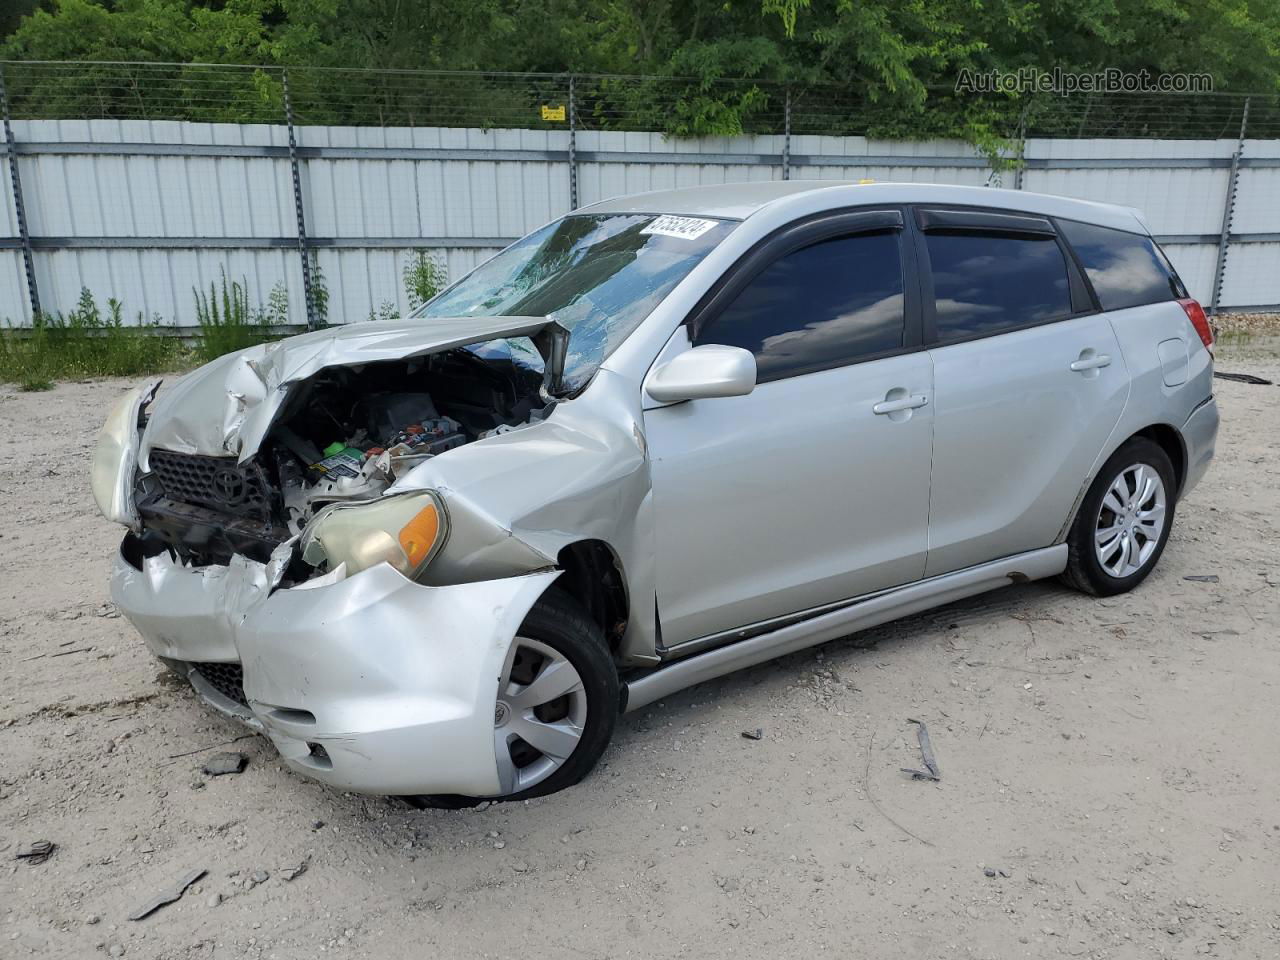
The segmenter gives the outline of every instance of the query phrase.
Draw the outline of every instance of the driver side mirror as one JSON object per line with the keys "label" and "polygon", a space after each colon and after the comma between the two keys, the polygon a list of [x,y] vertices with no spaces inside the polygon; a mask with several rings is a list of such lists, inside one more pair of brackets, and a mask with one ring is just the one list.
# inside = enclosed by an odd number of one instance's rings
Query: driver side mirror
{"label": "driver side mirror", "polygon": [[662,403],[673,403],[686,400],[747,395],[755,388],[757,371],[754,355],[743,348],[724,345],[707,344],[684,351],[652,372],[646,384],[646,391],[651,398]]}

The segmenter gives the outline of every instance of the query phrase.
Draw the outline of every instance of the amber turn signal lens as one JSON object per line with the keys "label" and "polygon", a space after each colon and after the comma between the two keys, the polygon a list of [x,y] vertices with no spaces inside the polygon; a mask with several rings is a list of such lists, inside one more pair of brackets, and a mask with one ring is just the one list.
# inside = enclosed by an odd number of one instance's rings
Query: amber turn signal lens
{"label": "amber turn signal lens", "polygon": [[435,505],[429,505],[416,514],[399,532],[398,541],[405,554],[411,569],[417,569],[425,560],[436,542],[439,531],[439,517]]}

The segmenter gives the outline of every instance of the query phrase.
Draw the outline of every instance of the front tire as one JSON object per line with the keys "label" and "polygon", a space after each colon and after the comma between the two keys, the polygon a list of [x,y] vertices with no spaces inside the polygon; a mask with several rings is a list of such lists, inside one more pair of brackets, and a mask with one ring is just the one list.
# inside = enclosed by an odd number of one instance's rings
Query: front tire
{"label": "front tire", "polygon": [[579,782],[595,766],[610,741],[620,706],[619,680],[600,627],[575,600],[553,587],[530,610],[506,655],[494,710],[494,747],[501,789],[494,797],[430,795],[406,798],[417,807],[461,808],[488,800],[516,801],[553,793]]}
{"label": "front tire", "polygon": [[1152,572],[1165,548],[1174,518],[1177,478],[1169,457],[1156,442],[1137,436],[1124,443],[1103,465],[1083,501],[1068,537],[1069,559],[1063,578],[1068,585],[1096,596],[1111,596],[1132,590]]}

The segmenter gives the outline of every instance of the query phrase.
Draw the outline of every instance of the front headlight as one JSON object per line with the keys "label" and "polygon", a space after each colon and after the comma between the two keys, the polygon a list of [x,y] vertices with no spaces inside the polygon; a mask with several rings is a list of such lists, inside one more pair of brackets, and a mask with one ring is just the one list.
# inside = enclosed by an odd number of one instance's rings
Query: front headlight
{"label": "front headlight", "polygon": [[126,525],[132,525],[136,519],[132,504],[132,492],[139,434],[139,414],[142,407],[153,397],[159,380],[136,388],[123,396],[111,409],[102,428],[93,452],[90,472],[92,494],[101,512],[108,520]]}
{"label": "front headlight", "polygon": [[302,558],[308,564],[333,570],[341,563],[351,575],[385,561],[410,579],[416,579],[444,542],[447,531],[446,516],[442,504],[432,491],[419,491],[389,496],[372,502],[333,504],[323,509],[302,533]]}

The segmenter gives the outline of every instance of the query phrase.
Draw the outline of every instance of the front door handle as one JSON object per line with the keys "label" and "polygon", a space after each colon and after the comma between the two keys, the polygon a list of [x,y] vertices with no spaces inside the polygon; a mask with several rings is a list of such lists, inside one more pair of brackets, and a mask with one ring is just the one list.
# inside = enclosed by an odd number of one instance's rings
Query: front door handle
{"label": "front door handle", "polygon": [[1073,362],[1069,365],[1069,369],[1074,372],[1083,372],[1109,366],[1113,359],[1108,355],[1104,354],[1096,354],[1088,357],[1083,357]]}
{"label": "front door handle", "polygon": [[928,402],[928,395],[909,395],[894,399],[889,399],[876,403],[872,408],[874,415],[885,415],[925,406]]}

